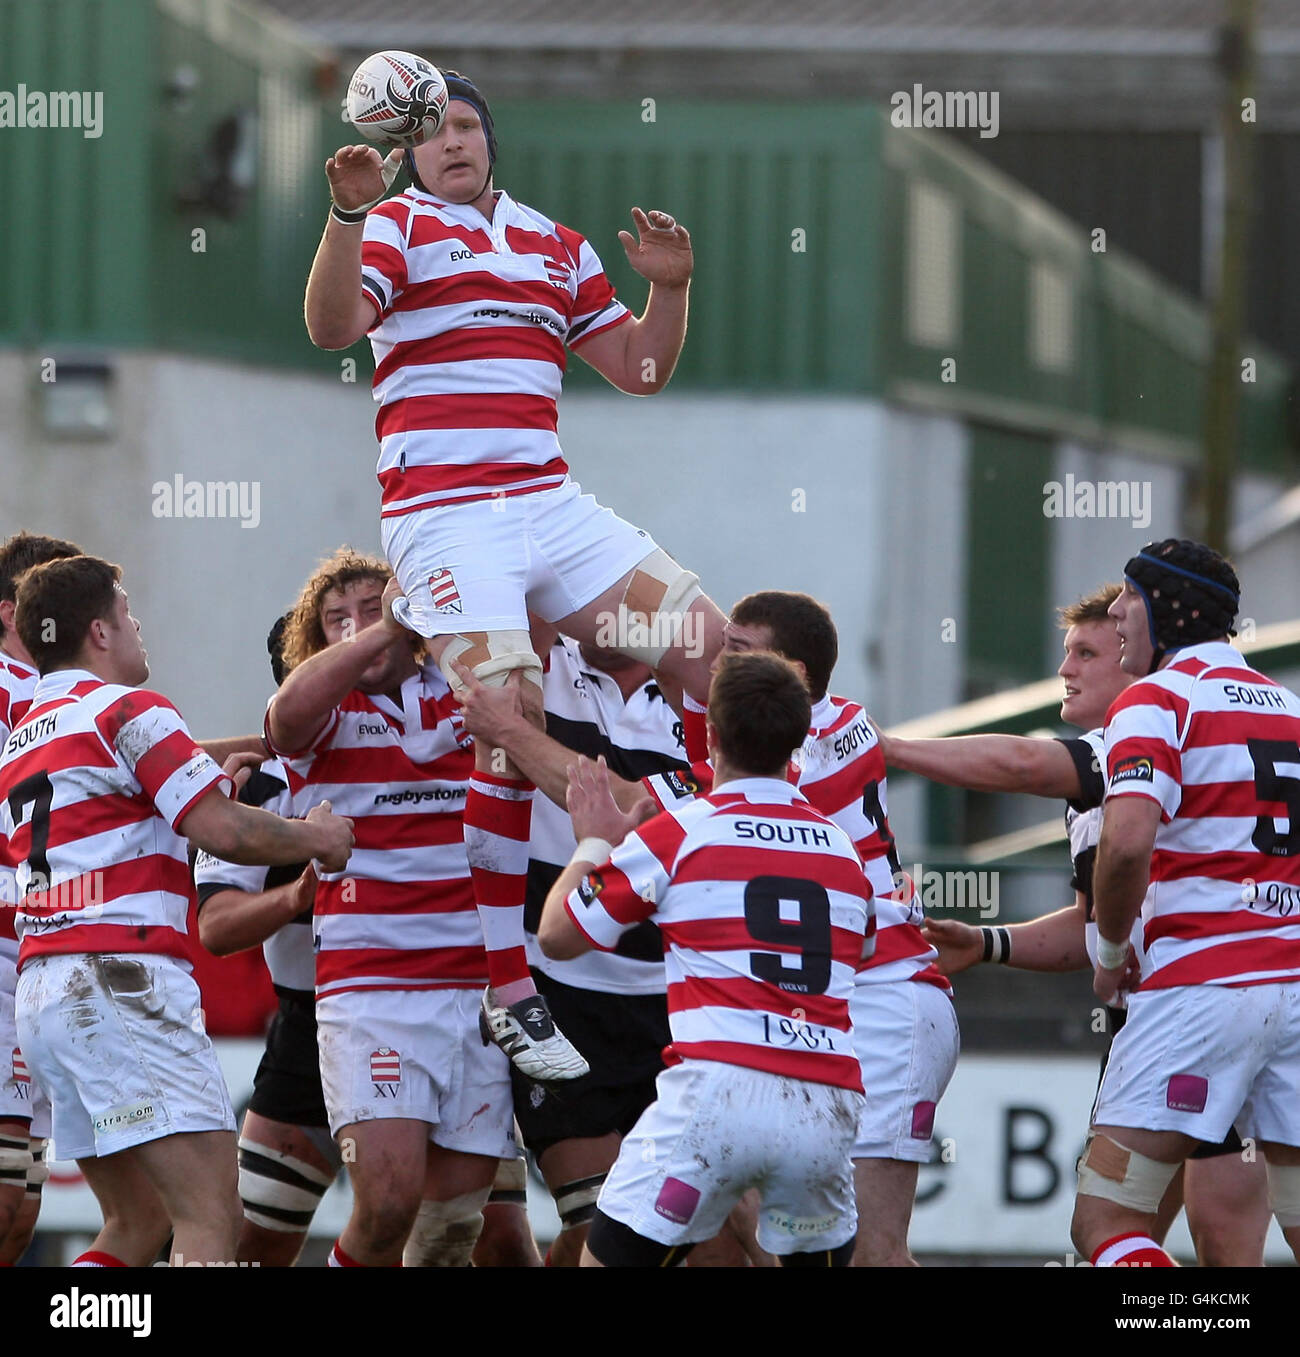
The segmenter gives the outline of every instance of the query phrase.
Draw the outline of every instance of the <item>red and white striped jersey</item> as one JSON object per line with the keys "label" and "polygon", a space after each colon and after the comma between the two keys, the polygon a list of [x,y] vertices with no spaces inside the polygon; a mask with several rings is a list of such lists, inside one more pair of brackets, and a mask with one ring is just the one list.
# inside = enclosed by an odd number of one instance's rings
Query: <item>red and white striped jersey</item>
{"label": "red and white striped jersey", "polygon": [[159,953],[174,957],[188,968],[187,940],[194,899],[186,842],[176,828],[201,797],[214,788],[229,792],[230,781],[193,739],[175,707],[157,692],[111,684],[84,670],[59,670],[40,678],[30,708],[6,740],[0,760],[0,829],[9,837],[21,898],[17,916],[20,967],[47,953]]}
{"label": "red and white striped jersey", "polygon": [[[875,894],[877,940],[874,955],[862,965],[859,983],[888,983],[907,979],[932,984],[951,994],[951,986],[937,968],[937,952],[920,933],[923,910],[908,877],[901,873],[887,816],[886,769],[877,735],[860,704],[828,694],[814,705],[809,733],[792,762],[792,779],[812,806],[846,832],[856,847]],[[672,772],[644,779],[643,784],[661,809],[667,809],[688,797],[709,792],[712,785],[712,765],[707,762],[693,765],[690,777]]]}
{"label": "red and white striped jersey", "polygon": [[1300,697],[1249,667],[1236,648],[1222,641],[1182,648],[1170,665],[1130,686],[1111,707],[1106,728],[1107,799],[1137,795],[1154,800],[1161,809],[1142,914],[1147,957],[1142,990],[1194,984],[1244,985],[1300,980]]}
{"label": "red and white striped jersey", "polygon": [[315,897],[316,988],[319,995],[357,989],[483,988],[487,983],[486,956],[463,839],[463,811],[473,764],[472,745],[447,682],[435,665],[425,665],[400,686],[400,705],[387,696],[353,690],[333,712],[312,744],[302,752],[277,750],[288,777],[293,813],[303,815],[326,798],[336,814],[354,819],[355,848],[343,873],[322,873]]}
{"label": "red and white striped jersey", "polygon": [[652,918],[664,938],[671,1045],[666,1058],[712,1060],[862,1091],[860,1066],[854,1050],[849,1004],[857,964],[875,937],[871,887],[848,836],[813,809],[792,785],[775,778],[739,779],[645,823],[567,897],[565,907],[574,924],[597,947],[609,950],[628,927]]}
{"label": "red and white striped jersey", "polygon": [[[30,705],[39,677],[38,671],[12,656],[0,652],[0,747],[4,743],[12,729],[25,715]],[[4,838],[0,835],[0,965],[17,966],[18,945],[15,927],[18,897],[15,871],[9,861]]]}
{"label": "red and white striped jersey", "polygon": [[474,206],[443,203],[413,188],[375,208],[366,218],[362,251],[362,288],[380,316],[370,335],[375,360],[374,395],[380,406],[377,422],[382,515],[393,516],[443,504],[555,488],[569,473],[557,437],[557,403],[567,359],[565,351],[629,319],[593,249],[581,235],[498,192],[491,222]]}

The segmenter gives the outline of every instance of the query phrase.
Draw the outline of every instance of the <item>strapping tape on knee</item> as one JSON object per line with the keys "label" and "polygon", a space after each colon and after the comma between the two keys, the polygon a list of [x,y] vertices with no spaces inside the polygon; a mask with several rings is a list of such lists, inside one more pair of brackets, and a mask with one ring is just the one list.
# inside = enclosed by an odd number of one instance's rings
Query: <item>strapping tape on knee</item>
{"label": "strapping tape on knee", "polygon": [[0,1136],[0,1184],[25,1185],[29,1173],[33,1167],[34,1158],[27,1142]]}
{"label": "strapping tape on knee", "polygon": [[1104,1133],[1093,1133],[1088,1138],[1078,1165],[1078,1181],[1080,1194],[1101,1198],[1145,1214],[1154,1214],[1178,1168],[1177,1164],[1161,1163],[1120,1145]]}
{"label": "strapping tape on knee", "polygon": [[419,1208],[403,1254],[403,1264],[407,1267],[467,1267],[483,1225],[482,1212],[490,1193],[490,1188],[486,1187],[447,1201],[422,1201]]}
{"label": "strapping tape on knee", "polygon": [[702,594],[697,575],[685,570],[662,549],[657,549],[635,568],[619,606],[617,632],[612,648],[653,668],[657,668],[666,653],[681,641],[689,605]]}
{"label": "strapping tape on knee", "polygon": [[1280,1226],[1285,1229],[1300,1226],[1300,1165],[1279,1165],[1269,1162],[1267,1168],[1269,1199],[1270,1207]]}
{"label": "strapping tape on knee", "polygon": [[553,1195],[557,1211],[564,1228],[572,1228],[589,1222],[594,1215],[599,1194],[607,1173],[600,1173],[561,1185],[555,1189]]}
{"label": "strapping tape on knee", "polygon": [[527,1183],[527,1170],[525,1162],[521,1157],[512,1160],[504,1159],[499,1161],[497,1172],[490,1191],[489,1204],[521,1204],[526,1201]]}
{"label": "strapping tape on knee", "polygon": [[333,1175],[294,1156],[278,1151],[241,1137],[239,1141],[239,1192],[245,1216],[251,1223],[275,1232],[299,1233],[307,1230],[321,1199],[333,1180]]}
{"label": "strapping tape on knee", "polygon": [[525,631],[495,631],[479,634],[473,638],[454,636],[444,648],[439,658],[439,666],[454,691],[459,693],[464,686],[454,667],[457,662],[470,668],[478,680],[486,686],[504,686],[511,671],[521,669],[526,679],[541,688],[543,680],[543,664],[533,651],[530,635]]}

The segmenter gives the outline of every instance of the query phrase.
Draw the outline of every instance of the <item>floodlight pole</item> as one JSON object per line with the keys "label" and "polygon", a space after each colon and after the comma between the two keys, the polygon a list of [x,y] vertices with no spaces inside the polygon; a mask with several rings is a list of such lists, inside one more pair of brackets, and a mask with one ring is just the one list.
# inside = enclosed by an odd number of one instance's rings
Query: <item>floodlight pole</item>
{"label": "floodlight pole", "polygon": [[[1223,170],[1222,223],[1217,273],[1213,281],[1211,353],[1205,388],[1203,473],[1198,496],[1204,540],[1217,551],[1227,552],[1231,515],[1233,477],[1236,468],[1242,372],[1239,366],[1247,283],[1247,257],[1253,189],[1254,0],[1227,0],[1227,14],[1219,35],[1218,66],[1224,82],[1219,116]],[[1253,99],[1248,115],[1246,99]]]}

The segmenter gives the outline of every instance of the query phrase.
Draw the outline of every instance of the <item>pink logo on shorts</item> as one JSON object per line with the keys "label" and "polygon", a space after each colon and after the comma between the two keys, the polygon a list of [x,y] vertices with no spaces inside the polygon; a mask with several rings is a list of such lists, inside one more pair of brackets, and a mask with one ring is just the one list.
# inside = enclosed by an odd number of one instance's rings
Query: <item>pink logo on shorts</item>
{"label": "pink logo on shorts", "polygon": [[912,1127],[911,1134],[912,1138],[920,1140],[928,1140],[932,1138],[937,1104],[933,1101],[922,1101],[914,1105],[912,1117]]}
{"label": "pink logo on shorts", "polygon": [[432,572],[428,582],[435,611],[463,613],[460,595],[451,570],[442,568]]}
{"label": "pink logo on shorts", "polygon": [[397,1097],[397,1092],[395,1085],[401,1082],[400,1054],[388,1047],[380,1047],[370,1055],[370,1074],[378,1097]]}
{"label": "pink logo on shorts", "polygon": [[700,1197],[699,1190],[680,1180],[671,1177],[666,1179],[655,1202],[655,1212],[678,1224],[687,1224],[697,1208]]}
{"label": "pink logo on shorts", "polygon": [[30,1083],[30,1077],[23,1057],[20,1048],[15,1046],[12,1051],[12,1079],[17,1084],[25,1084]]}
{"label": "pink logo on shorts", "polygon": [[1198,1113],[1204,1112],[1208,1095],[1208,1082],[1204,1077],[1188,1074],[1180,1074],[1169,1077],[1167,1088],[1167,1108]]}

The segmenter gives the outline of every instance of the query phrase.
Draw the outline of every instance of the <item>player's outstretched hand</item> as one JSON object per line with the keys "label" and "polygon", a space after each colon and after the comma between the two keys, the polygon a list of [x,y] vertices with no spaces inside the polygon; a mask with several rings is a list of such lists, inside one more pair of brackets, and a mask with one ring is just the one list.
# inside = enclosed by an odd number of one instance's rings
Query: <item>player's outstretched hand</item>
{"label": "player's outstretched hand", "polygon": [[351,818],[335,816],[332,812],[331,802],[324,800],[307,813],[306,822],[315,826],[321,836],[317,850],[313,855],[325,871],[336,872],[343,870],[350,856],[354,843],[354,826]]}
{"label": "player's outstretched hand", "polygon": [[938,968],[943,975],[952,976],[980,962],[983,955],[983,937],[979,928],[954,920],[927,918],[921,929],[922,934],[938,951]]}
{"label": "player's outstretched hand", "polygon": [[231,753],[222,764],[222,771],[233,781],[234,793],[237,796],[249,779],[253,770],[266,760],[264,754],[248,751]]}
{"label": "player's outstretched hand", "polygon": [[511,732],[527,722],[524,715],[519,684],[487,686],[478,679],[469,667],[458,661],[453,661],[453,667],[462,684],[454,693],[460,704],[464,728],[479,742],[498,747],[508,745]]}
{"label": "player's outstretched hand", "polygon": [[634,206],[631,213],[638,237],[625,230],[618,234],[632,268],[653,284],[668,287],[686,287],[693,271],[693,253],[689,233],[669,214],[654,210],[646,213]]}
{"label": "player's outstretched hand", "polygon": [[576,840],[595,837],[616,846],[646,818],[646,803],[654,804],[649,797],[642,798],[628,813],[621,810],[614,796],[603,754],[596,763],[582,756],[569,769],[569,784],[566,799]]}
{"label": "player's outstretched hand", "polygon": [[343,211],[355,211],[378,202],[391,186],[402,163],[403,149],[397,147],[384,159],[373,146],[355,145],[340,148],[327,160],[325,168],[334,202]]}

